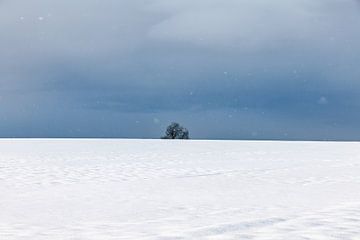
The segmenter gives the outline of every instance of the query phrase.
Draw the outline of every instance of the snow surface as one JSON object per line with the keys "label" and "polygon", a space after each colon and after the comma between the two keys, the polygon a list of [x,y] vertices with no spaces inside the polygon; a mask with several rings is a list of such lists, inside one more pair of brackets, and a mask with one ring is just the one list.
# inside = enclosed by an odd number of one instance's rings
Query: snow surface
{"label": "snow surface", "polygon": [[53,240],[162,239],[282,239],[286,240],[309,239],[360,239],[360,143],[307,142],[253,142],[231,141],[180,141],[158,140],[10,140],[0,140],[0,240]]}

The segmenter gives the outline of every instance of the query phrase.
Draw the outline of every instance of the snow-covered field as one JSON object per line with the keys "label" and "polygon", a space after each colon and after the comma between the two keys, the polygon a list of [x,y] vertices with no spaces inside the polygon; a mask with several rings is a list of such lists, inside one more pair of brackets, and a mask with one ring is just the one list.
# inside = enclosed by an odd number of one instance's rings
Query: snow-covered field
{"label": "snow-covered field", "polygon": [[360,239],[360,143],[302,142],[271,142],[128,140],[0,140],[0,240],[51,240],[164,239],[258,239],[288,240],[307,239]]}

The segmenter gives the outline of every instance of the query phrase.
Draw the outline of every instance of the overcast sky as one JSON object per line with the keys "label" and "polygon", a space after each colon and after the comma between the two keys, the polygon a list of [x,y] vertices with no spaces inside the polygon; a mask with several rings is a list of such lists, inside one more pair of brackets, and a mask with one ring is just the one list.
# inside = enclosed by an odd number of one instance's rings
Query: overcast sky
{"label": "overcast sky", "polygon": [[189,129],[192,138],[239,139],[360,140],[360,4],[355,0],[126,0],[63,0],[59,1],[43,0],[0,0],[0,137],[104,137],[159,138],[170,121],[178,121]]}

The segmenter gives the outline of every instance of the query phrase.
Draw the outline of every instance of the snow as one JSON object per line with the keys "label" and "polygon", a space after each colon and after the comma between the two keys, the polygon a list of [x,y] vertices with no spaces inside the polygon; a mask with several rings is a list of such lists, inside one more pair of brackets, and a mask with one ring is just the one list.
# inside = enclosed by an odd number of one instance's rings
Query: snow
{"label": "snow", "polygon": [[103,140],[27,139],[13,140],[5,139],[0,141],[0,240],[50,240],[165,239],[304,239],[360,239],[360,143],[310,142],[257,142],[235,141],[182,141],[160,140]]}

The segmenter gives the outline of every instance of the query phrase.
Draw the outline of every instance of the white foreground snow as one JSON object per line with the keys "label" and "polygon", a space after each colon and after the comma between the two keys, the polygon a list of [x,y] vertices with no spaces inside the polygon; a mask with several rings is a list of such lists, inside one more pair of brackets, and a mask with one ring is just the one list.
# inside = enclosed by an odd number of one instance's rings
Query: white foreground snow
{"label": "white foreground snow", "polygon": [[360,239],[360,143],[354,143],[205,141],[204,141],[131,140],[0,140],[0,240],[66,240],[151,239],[271,239],[277,240],[318,239]]}

